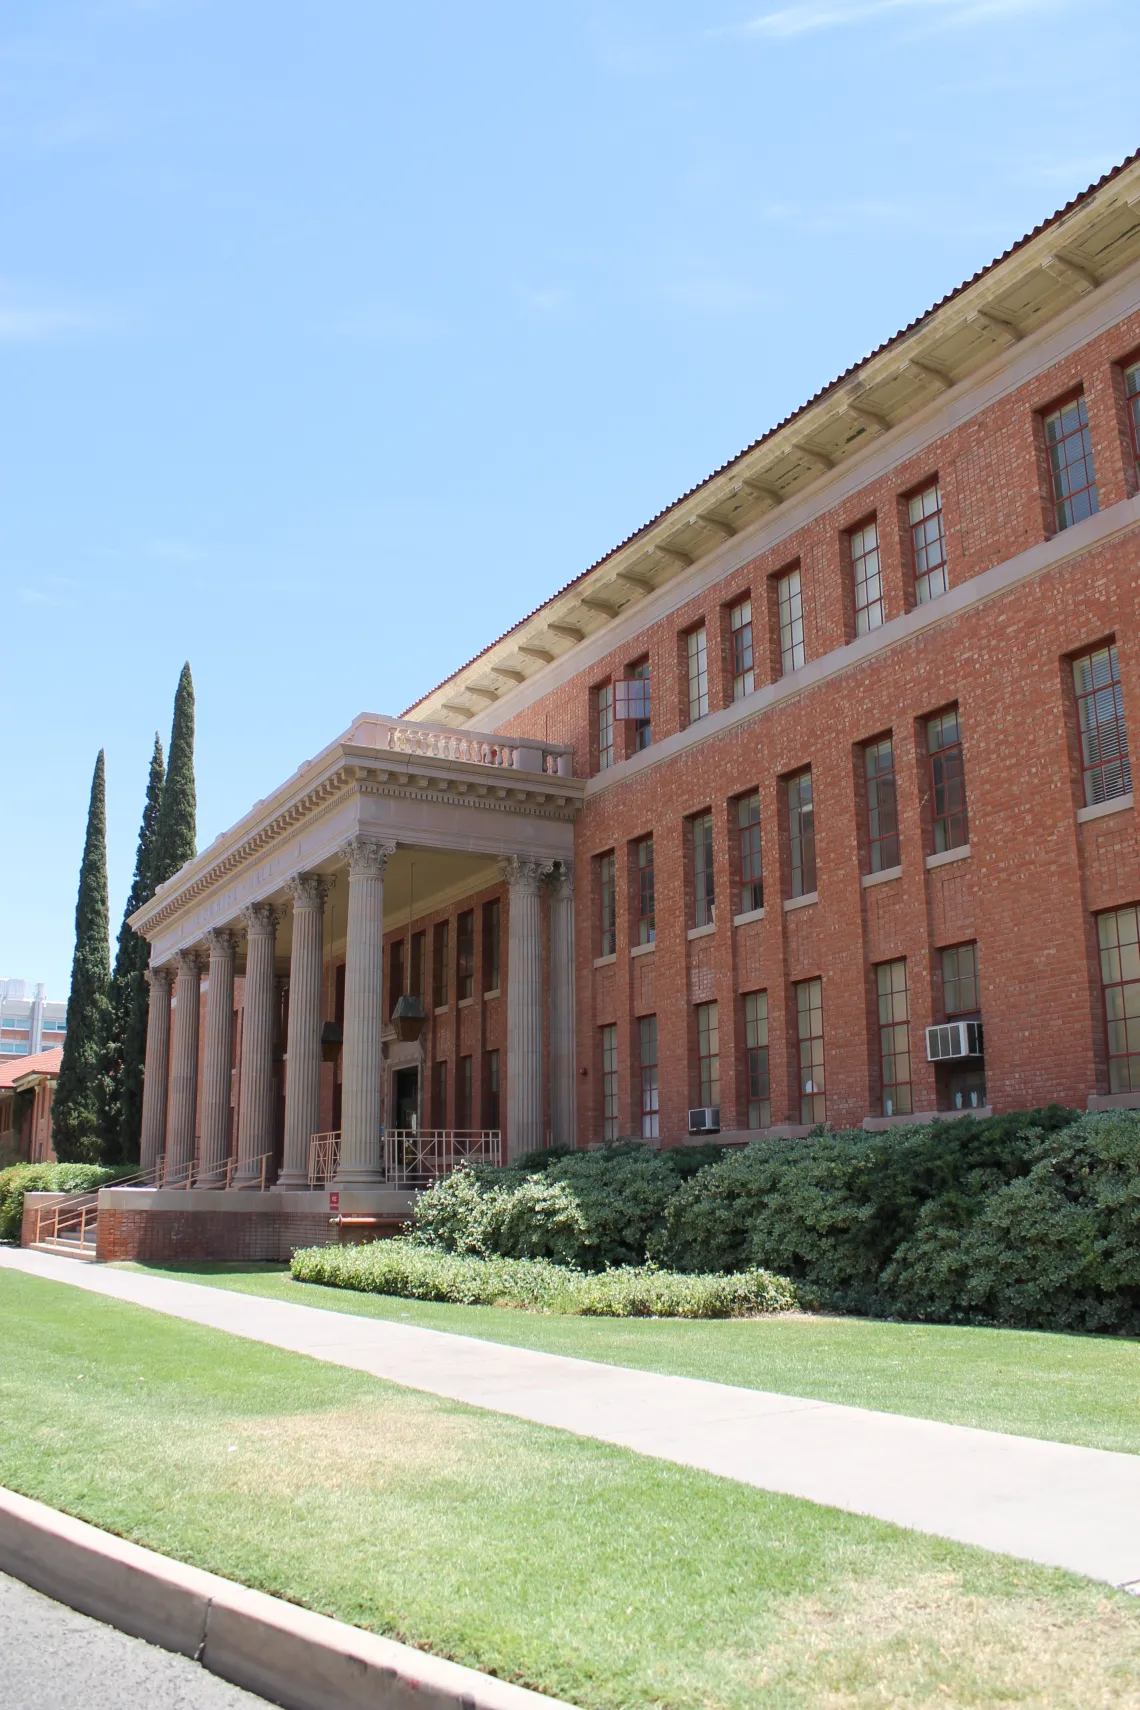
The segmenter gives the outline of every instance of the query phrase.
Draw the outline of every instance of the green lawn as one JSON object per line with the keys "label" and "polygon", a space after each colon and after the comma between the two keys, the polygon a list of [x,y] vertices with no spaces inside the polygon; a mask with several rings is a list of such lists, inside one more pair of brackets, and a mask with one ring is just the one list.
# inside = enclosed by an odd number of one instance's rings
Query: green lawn
{"label": "green lawn", "polygon": [[919,1325],[795,1314],[729,1321],[617,1320],[546,1316],[504,1309],[425,1303],[296,1283],[280,1267],[190,1265],[138,1268],[264,1296],[387,1319],[624,1366],[671,1373],[1100,1448],[1140,1453],[1140,1343],[1127,1339]]}
{"label": "green lawn", "polygon": [[675,1467],[597,1443],[455,1404],[59,1284],[0,1272],[0,1482],[169,1555],[598,1710],[907,1710],[919,1706],[1115,1710],[1140,1702],[1140,1603],[1097,1585]]}

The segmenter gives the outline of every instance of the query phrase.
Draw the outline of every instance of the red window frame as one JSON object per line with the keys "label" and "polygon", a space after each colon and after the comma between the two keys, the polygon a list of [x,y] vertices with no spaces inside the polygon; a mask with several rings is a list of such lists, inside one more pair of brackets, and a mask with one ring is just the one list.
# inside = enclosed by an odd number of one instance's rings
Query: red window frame
{"label": "red window frame", "polygon": [[927,719],[927,743],[931,790],[931,809],[934,853],[943,853],[969,844],[969,829],[959,709],[954,706]]}
{"label": "red window frame", "polygon": [[618,1080],[617,1029],[615,1024],[607,1024],[599,1027],[599,1048],[601,1064],[602,1108],[602,1139],[608,1141],[616,1140],[619,1134],[620,1122]]}
{"label": "red window frame", "polygon": [[640,1017],[638,1022],[641,1089],[641,1134],[643,1139],[654,1139],[659,1137],[659,1096],[657,1015]]}
{"label": "red window frame", "polygon": [[1085,394],[1079,391],[1042,413],[1041,419],[1053,507],[1054,530],[1059,532],[1097,512],[1099,503]]}
{"label": "red window frame", "polygon": [[611,850],[598,857],[599,943],[599,954],[604,956],[616,954],[616,865],[615,852]]}
{"label": "red window frame", "polygon": [[474,909],[461,912],[457,919],[456,949],[457,955],[457,1000],[471,999],[474,994],[475,938]]}
{"label": "red window frame", "polygon": [[887,1116],[912,1114],[913,1103],[908,971],[906,958],[900,958],[875,965],[876,995],[878,1008],[882,1115]]}
{"label": "red window frame", "polygon": [[737,810],[740,892],[740,913],[750,913],[758,911],[764,907],[760,796],[759,791],[754,791],[737,799]]}
{"label": "red window frame", "polygon": [[901,858],[898,818],[897,789],[892,734],[888,734],[864,745],[864,772],[867,822],[871,874],[898,867]]}
{"label": "red window frame", "polygon": [[447,1130],[447,1074],[448,1066],[446,1060],[435,1062],[432,1066],[431,1099],[431,1115],[432,1127],[437,1130]]}
{"label": "red window frame", "polygon": [[826,1094],[825,1049],[822,992],[822,978],[816,977],[793,984],[793,990],[796,1002],[800,1111],[800,1122],[813,1124],[826,1121]]}
{"label": "red window frame", "polygon": [[636,841],[638,916],[638,944],[649,944],[655,942],[655,902],[654,847],[653,836],[650,834]]}
{"label": "red window frame", "polygon": [[484,1053],[483,1106],[484,1128],[490,1130],[498,1130],[500,1126],[500,1059],[499,1050],[495,1049]]}
{"label": "red window frame", "polygon": [[698,1105],[703,1108],[719,1108],[720,1098],[719,1010],[717,1000],[696,1005],[698,1052]]}
{"label": "red window frame", "polygon": [[744,994],[748,1116],[747,1123],[749,1129],[767,1128],[771,1123],[771,1099],[770,1094],[768,994],[766,990]]}
{"label": "red window frame", "polygon": [[1077,706],[1085,806],[1098,805],[1132,793],[1132,780],[1117,649],[1114,641],[1073,659],[1074,690]]}
{"label": "red window frame", "polygon": [[1140,1091],[1140,906],[1131,905],[1097,915],[1097,923],[1105,1022],[1110,1093]]}
{"label": "red window frame", "polygon": [[1136,357],[1122,365],[1122,373],[1131,440],[1131,447],[1135,464],[1137,478],[1140,482],[1140,357]]}
{"label": "red window frame", "polygon": [[908,496],[908,516],[916,603],[923,604],[944,594],[948,591],[946,536],[940,482],[937,478],[926,483]]}

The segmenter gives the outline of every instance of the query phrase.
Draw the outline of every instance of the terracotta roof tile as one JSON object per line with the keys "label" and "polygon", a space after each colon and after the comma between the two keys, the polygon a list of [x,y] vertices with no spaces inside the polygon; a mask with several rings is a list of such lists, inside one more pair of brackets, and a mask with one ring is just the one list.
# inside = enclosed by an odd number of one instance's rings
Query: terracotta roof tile
{"label": "terracotta roof tile", "polygon": [[16,1081],[30,1074],[58,1075],[62,1058],[62,1047],[55,1047],[31,1056],[13,1057],[0,1060],[0,1092],[12,1089]]}

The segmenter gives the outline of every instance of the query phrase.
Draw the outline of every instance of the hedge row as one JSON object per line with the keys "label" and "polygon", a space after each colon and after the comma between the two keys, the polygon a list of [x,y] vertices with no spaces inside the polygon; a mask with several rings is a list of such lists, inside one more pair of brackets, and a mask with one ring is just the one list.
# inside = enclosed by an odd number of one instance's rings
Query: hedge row
{"label": "hedge row", "polygon": [[588,1270],[651,1260],[676,1273],[737,1273],[756,1267],[790,1278],[830,1310],[941,1321],[1140,1334],[1140,1115],[1128,1111],[1091,1115],[1054,1108],[982,1120],[969,1117],[869,1134],[857,1129],[729,1151],[703,1147],[694,1159],[627,1143],[591,1153],[534,1155],[507,1170],[462,1171],[420,1197],[416,1238],[456,1254],[542,1258]]}
{"label": "hedge row", "polygon": [[72,1192],[89,1191],[108,1182],[125,1171],[102,1166],[72,1163],[42,1164],[21,1163],[0,1170],[0,1241],[19,1242],[25,1192]]}
{"label": "hedge row", "polygon": [[569,1315],[630,1317],[724,1318],[790,1310],[797,1304],[796,1292],[788,1280],[753,1269],[730,1276],[679,1275],[646,1267],[621,1267],[590,1274],[543,1259],[486,1258],[449,1253],[409,1239],[392,1239],[356,1246],[321,1247],[297,1250],[290,1266],[295,1280],[400,1297],[472,1305],[490,1305]]}

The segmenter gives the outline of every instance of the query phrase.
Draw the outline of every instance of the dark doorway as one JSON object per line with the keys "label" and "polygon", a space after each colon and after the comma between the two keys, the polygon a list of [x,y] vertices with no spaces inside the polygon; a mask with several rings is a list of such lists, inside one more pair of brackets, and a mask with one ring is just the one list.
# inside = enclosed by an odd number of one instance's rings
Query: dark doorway
{"label": "dark doorway", "polygon": [[398,1130],[418,1130],[419,1069],[414,1067],[395,1070],[393,1080],[394,1128]]}

